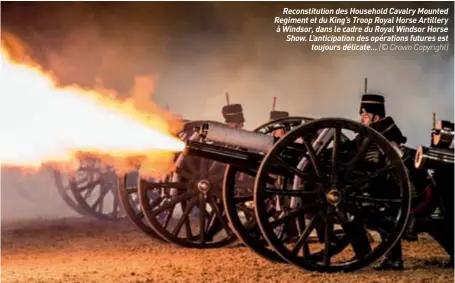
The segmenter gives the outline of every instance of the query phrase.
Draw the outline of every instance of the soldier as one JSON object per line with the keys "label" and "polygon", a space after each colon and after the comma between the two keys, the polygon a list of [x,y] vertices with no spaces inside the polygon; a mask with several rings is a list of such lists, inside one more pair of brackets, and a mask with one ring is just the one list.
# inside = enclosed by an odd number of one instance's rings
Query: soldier
{"label": "soldier", "polygon": [[245,119],[243,113],[243,109],[241,104],[228,104],[222,108],[222,114],[225,120],[225,123],[230,127],[239,129],[244,127]]}
{"label": "soldier", "polygon": [[[381,133],[395,146],[399,148],[408,140],[403,136],[400,130],[396,125],[391,117],[386,117],[385,104],[384,96],[372,94],[364,94],[362,97],[359,114],[362,124],[369,126]],[[401,241],[398,241],[397,243],[386,256],[385,260],[380,265],[375,268],[377,270],[386,270],[390,269],[395,270],[402,270],[403,268]],[[367,153],[367,158],[375,160],[379,154],[374,149]]]}
{"label": "soldier", "polygon": [[371,123],[373,123],[385,118],[386,113],[385,110],[385,104],[384,106],[385,101],[383,96],[379,95],[371,94],[363,94],[360,107],[361,123],[369,127]]}
{"label": "soldier", "polygon": [[[276,111],[274,110],[270,112],[270,119],[271,121],[289,117],[289,112],[283,111]],[[280,129],[276,130],[271,134],[275,137],[281,137],[285,134],[285,130],[283,129]]]}

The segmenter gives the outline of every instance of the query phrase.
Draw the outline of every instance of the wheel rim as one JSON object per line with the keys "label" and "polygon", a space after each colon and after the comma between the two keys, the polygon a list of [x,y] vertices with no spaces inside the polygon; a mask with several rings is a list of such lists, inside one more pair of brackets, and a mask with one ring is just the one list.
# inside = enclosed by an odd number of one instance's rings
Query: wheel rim
{"label": "wheel rim", "polygon": [[[410,184],[404,165],[396,151],[384,137],[374,130],[354,121],[343,119],[320,119],[296,128],[280,140],[267,155],[259,169],[255,184],[254,194],[255,212],[260,228],[267,241],[283,259],[305,269],[325,272],[352,271],[367,266],[389,251],[399,239],[406,225],[410,208]],[[332,137],[338,140],[342,129],[356,132],[365,139],[361,147],[353,151],[350,161],[342,160],[348,157],[338,146],[332,146],[329,152],[336,148],[335,159],[316,154],[311,144],[305,142],[318,131],[327,128],[334,128]],[[366,184],[368,189],[369,197],[359,195],[360,177],[365,178],[365,174],[357,173],[367,169],[358,167],[366,151],[373,144],[383,151],[393,168],[388,167],[375,168],[378,176],[371,175]],[[267,215],[267,208],[264,202],[272,195],[283,195],[299,197],[300,205],[291,210],[291,205],[286,216],[272,222]],[[307,181],[302,189],[292,192],[267,187],[266,179],[272,171],[284,172],[283,176],[297,176]],[[286,145],[304,136],[305,153],[309,155],[306,171],[298,170],[296,164],[285,162],[283,153]],[[276,234],[275,228],[289,220],[296,220],[302,225],[296,243],[291,247],[282,242]],[[378,197],[379,191],[373,191],[374,186],[372,180],[376,180],[386,172],[394,176],[393,182],[397,185],[393,190],[387,191],[393,198],[389,196],[388,202]],[[309,256],[309,245],[305,241],[312,231],[322,227],[323,249]],[[370,230],[382,230],[382,241],[372,249],[367,237],[367,230],[362,227],[367,223]],[[334,263],[335,257],[341,254],[340,247],[344,250],[344,246],[350,246],[356,254],[348,260],[342,258],[339,263]],[[387,211],[380,215],[370,215],[366,212],[372,207],[365,208],[365,204],[372,204],[375,213],[385,206],[390,205]],[[343,230],[341,237],[334,237],[333,233],[335,224],[341,226]],[[391,219],[388,226],[379,221]],[[309,224],[305,218],[310,218]],[[361,209],[356,205],[362,204]],[[318,186],[316,181],[321,182]]]}
{"label": "wheel rim", "polygon": [[[239,187],[237,181],[240,174],[248,175],[251,180],[251,186],[248,188],[253,188],[256,169],[252,172],[241,172],[240,169],[227,164],[223,185],[223,200],[227,216],[231,225],[233,230],[243,243],[259,255],[269,260],[283,263],[283,259],[271,249],[266,241],[262,236],[254,214],[254,208],[248,205],[253,202],[253,190],[250,191],[246,190],[248,183],[244,182],[242,187]],[[291,128],[313,119],[305,117],[288,117],[263,124],[253,131],[265,134],[269,134],[278,129],[284,129],[286,133]]]}
{"label": "wheel rim", "polygon": [[[145,217],[154,231],[164,239],[175,244],[191,248],[215,248],[227,245],[236,240],[235,234],[228,227],[221,199],[221,183],[223,176],[224,165],[206,159],[181,155],[177,158],[176,165],[177,169],[162,182],[152,182],[141,179],[139,186],[139,200]],[[150,202],[147,191],[161,189],[161,197],[154,202]],[[204,122],[191,122],[194,127]]]}

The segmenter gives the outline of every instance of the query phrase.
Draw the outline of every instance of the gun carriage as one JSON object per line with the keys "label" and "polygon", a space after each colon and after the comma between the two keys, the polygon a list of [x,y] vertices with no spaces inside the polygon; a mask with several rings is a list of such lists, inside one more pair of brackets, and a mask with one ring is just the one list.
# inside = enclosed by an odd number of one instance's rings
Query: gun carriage
{"label": "gun carriage", "polygon": [[[388,252],[403,234],[411,211],[411,182],[399,149],[376,130],[347,119],[329,118],[311,121],[293,129],[280,140],[263,134],[234,129],[208,123],[199,128],[199,140],[188,140],[185,155],[207,158],[228,164],[225,174],[223,193],[225,208],[232,227],[244,242],[260,254],[276,260],[284,260],[306,269],[326,272],[351,271],[367,266]],[[236,181],[233,172],[246,174],[255,178],[253,194],[239,195],[236,191]],[[255,208],[253,222],[239,216],[239,203]],[[375,244],[370,244],[368,233],[374,234]],[[317,243],[308,240],[312,234],[318,239]],[[215,143],[227,145],[221,147]]]}
{"label": "gun carriage", "polygon": [[[208,160],[187,160],[184,162],[181,154],[177,154],[175,158],[175,165],[178,169],[171,173],[160,178],[143,178],[140,174],[140,167],[137,172],[132,172],[118,178],[118,195],[121,203],[129,219],[140,229],[151,237],[164,241],[174,241],[162,237],[163,232],[159,233],[156,232],[157,228],[151,228],[155,225],[163,230],[168,229],[168,225],[176,225],[175,220],[179,217],[177,213],[181,213],[185,210],[179,205],[175,205],[173,198],[178,192],[187,187],[185,181],[179,182],[182,174],[187,178],[189,178],[188,172],[200,177],[201,175],[206,174],[207,168],[193,168],[195,162],[201,165],[207,165]],[[209,121],[186,121],[183,129],[179,134],[179,138],[185,141],[190,138],[194,133],[194,129]],[[158,213],[152,215],[149,211],[151,207],[159,209]],[[217,172],[212,169],[210,173]],[[196,213],[192,211],[193,216]]]}

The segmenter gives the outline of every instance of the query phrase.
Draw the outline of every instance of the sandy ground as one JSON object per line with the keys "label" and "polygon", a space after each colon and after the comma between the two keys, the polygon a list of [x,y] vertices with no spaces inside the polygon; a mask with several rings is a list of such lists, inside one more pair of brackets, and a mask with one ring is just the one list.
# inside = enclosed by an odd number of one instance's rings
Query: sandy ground
{"label": "sandy ground", "polygon": [[447,258],[441,248],[429,238],[416,243],[405,243],[406,267],[405,272],[378,272],[368,268],[358,272],[346,274],[323,274],[307,272],[286,264],[274,264],[261,259],[246,248],[234,247],[211,250],[191,250],[159,242],[148,237],[125,221],[117,223],[104,223],[92,220],[76,218],[67,218],[56,220],[43,220],[2,223],[2,282],[143,282],[304,282],[308,283],[317,282],[413,282],[454,282],[453,270],[424,265],[425,261],[430,259],[443,260]]}

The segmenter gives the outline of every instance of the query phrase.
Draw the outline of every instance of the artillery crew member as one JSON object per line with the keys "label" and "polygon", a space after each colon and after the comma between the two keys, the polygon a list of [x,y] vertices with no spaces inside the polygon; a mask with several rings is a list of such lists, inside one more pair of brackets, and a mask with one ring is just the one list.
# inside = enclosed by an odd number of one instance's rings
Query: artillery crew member
{"label": "artillery crew member", "polygon": [[[272,121],[280,119],[289,117],[289,112],[285,111],[276,111],[274,110],[270,112],[270,120]],[[273,136],[279,138],[285,135],[285,130],[283,129],[278,129],[272,133]]]}
{"label": "artillery crew member", "polygon": [[222,114],[225,120],[225,123],[229,126],[235,128],[242,128],[244,127],[245,119],[243,113],[243,109],[241,104],[231,104],[224,106],[222,109]]}
{"label": "artillery crew member", "polygon": [[280,119],[289,117],[289,112],[285,111],[275,111],[275,110],[270,112],[270,119],[271,121]]}
{"label": "artillery crew member", "polygon": [[361,101],[359,114],[361,115],[361,122],[365,125],[369,126],[370,124],[378,121],[386,117],[385,104],[385,100],[383,96],[374,94],[363,94]]}
{"label": "artillery crew member", "polygon": [[[400,130],[396,125],[392,117],[386,117],[385,100],[383,96],[374,94],[363,94],[361,101],[359,114],[362,124],[369,126],[381,133],[385,137],[394,145],[399,148],[403,144],[408,140],[402,134]],[[378,270],[386,270],[390,269],[397,270],[403,270],[403,265],[401,241],[398,241],[397,243],[386,256],[385,260],[380,265],[375,268]],[[379,156],[379,152],[373,148],[374,146],[367,152],[366,157],[367,161],[378,161]]]}

